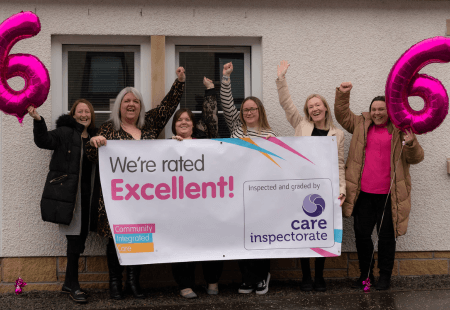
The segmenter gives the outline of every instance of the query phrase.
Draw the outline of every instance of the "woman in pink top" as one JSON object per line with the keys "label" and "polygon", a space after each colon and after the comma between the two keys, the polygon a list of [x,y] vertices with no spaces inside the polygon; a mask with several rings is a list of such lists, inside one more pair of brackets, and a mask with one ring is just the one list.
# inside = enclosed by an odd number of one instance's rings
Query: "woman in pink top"
{"label": "woman in pink top", "polygon": [[357,115],[350,110],[350,91],[353,85],[349,82],[344,82],[336,89],[335,116],[340,125],[353,135],[350,146],[346,166],[345,176],[346,182],[346,198],[343,204],[343,215],[348,217],[353,215],[356,244],[361,274],[360,278],[353,284],[353,288],[363,288],[362,282],[369,276],[373,283],[373,269],[374,265],[372,233],[375,225],[378,233],[378,267],[380,271],[380,277],[376,286],[376,290],[387,290],[390,286],[390,279],[393,269],[396,244],[396,238],[406,233],[411,203],[411,178],[409,172],[409,164],[416,164],[422,161],[424,157],[424,153],[414,134],[409,129],[404,133],[395,128],[389,119],[384,96],[375,97],[372,101],[368,112]]}

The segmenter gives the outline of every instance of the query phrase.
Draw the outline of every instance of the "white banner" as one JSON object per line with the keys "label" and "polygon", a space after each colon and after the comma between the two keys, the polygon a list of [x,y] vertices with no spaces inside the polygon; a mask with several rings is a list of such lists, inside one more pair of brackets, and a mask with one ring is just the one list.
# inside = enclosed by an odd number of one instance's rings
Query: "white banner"
{"label": "white banner", "polygon": [[108,141],[107,146],[100,148],[99,156],[102,189],[109,221],[122,265],[146,264],[189,261],[330,256],[339,256],[341,251],[342,233],[342,220],[338,197],[339,185],[337,146],[335,137],[285,137],[279,138],[188,140],[180,142],[174,140]]}

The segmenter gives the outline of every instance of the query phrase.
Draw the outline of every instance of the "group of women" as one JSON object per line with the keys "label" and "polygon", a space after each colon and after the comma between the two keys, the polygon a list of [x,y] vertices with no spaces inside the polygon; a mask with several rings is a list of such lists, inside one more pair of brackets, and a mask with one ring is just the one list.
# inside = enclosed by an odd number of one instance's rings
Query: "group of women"
{"label": "group of women", "polygon": [[[317,94],[312,94],[306,98],[302,114],[296,107],[289,93],[286,75],[290,64],[283,60],[278,67],[276,83],[280,105],[285,111],[287,120],[295,130],[295,136],[335,136],[337,140],[339,165],[339,198],[344,217],[354,216],[355,237],[361,275],[353,287],[363,287],[363,281],[369,277],[373,283],[374,247],[371,236],[376,224],[378,239],[378,265],[380,275],[376,288],[382,290],[389,288],[395,253],[396,238],[406,233],[411,203],[411,180],[408,165],[419,163],[425,155],[412,131],[401,132],[389,121],[384,96],[374,97],[368,111],[356,116],[349,108],[351,83],[346,82],[337,87],[334,110],[336,119],[343,128],[353,134],[346,164],[344,157],[344,133],[334,125],[330,108],[325,98]],[[125,292],[129,292],[136,298],[146,298],[139,284],[140,266],[126,266],[125,290],[121,287],[124,267],[120,265],[106,214],[98,173],[98,148],[107,144],[107,140],[141,140],[156,139],[176,110],[183,93],[185,76],[182,66],[176,70],[177,78],[169,92],[157,107],[145,112],[142,95],[134,87],[127,87],[118,94],[109,120],[96,129],[94,111],[91,103],[83,99],[77,100],[68,115],[62,115],[57,121],[57,129],[48,131],[44,120],[32,106],[27,109],[34,120],[34,140],[38,147],[54,151],[41,202],[42,216],[44,220],[59,224],[67,239],[67,263],[65,280],[62,290],[78,303],[87,303],[88,294],[80,286],[78,279],[78,260],[85,247],[85,243],[89,230],[96,231],[101,236],[108,238],[106,250],[109,273],[110,298],[122,299]],[[231,90],[232,63],[226,63],[223,68],[220,96],[225,119],[232,138],[255,137],[267,138],[276,135],[269,125],[263,103],[256,97],[245,98],[238,112],[234,102]],[[197,123],[190,109],[178,109],[173,118],[172,130],[175,140],[213,138],[218,136],[217,102],[213,82],[205,77],[203,81],[206,88],[201,119]],[[264,294],[268,291],[270,279],[270,261],[266,259],[249,259],[238,261],[243,278],[238,293],[249,293]],[[314,268],[314,282],[312,277],[309,258],[301,258],[302,278],[301,289],[305,291],[326,291],[326,285],[323,274],[326,258],[316,258]],[[180,295],[186,298],[196,298],[196,294],[192,289],[195,283],[195,262],[172,263],[173,275],[180,288]],[[219,293],[218,283],[223,269],[223,261],[201,262],[209,294],[214,295]]]}

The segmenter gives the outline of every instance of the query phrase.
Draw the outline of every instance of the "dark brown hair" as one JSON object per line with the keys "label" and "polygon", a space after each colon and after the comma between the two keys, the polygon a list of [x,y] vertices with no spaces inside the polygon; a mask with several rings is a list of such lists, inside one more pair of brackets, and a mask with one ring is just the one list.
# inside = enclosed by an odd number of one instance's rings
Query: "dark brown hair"
{"label": "dark brown hair", "polygon": [[371,107],[374,101],[381,101],[386,102],[385,96],[375,96],[377,97],[373,98],[370,104],[369,108],[369,112],[371,112]]}
{"label": "dark brown hair", "polygon": [[174,115],[172,123],[172,131],[174,135],[177,135],[175,126],[177,121],[181,115],[182,114],[185,112],[187,113],[189,117],[193,124],[193,131],[196,126],[196,124],[194,116],[191,110],[187,108],[180,108],[179,111],[178,109]]}
{"label": "dark brown hair", "polygon": [[[371,112],[371,108],[374,101],[381,101],[386,102],[385,96],[375,96],[377,97],[373,98],[370,104],[369,108],[369,112]],[[394,127],[390,119],[389,114],[388,117],[387,124],[386,126],[388,130],[389,133],[392,134]]]}
{"label": "dark brown hair", "polygon": [[95,128],[95,113],[92,105],[88,100],[84,99],[79,99],[75,101],[69,113],[69,115],[73,117],[75,114],[76,109],[79,103],[83,103],[87,105],[90,111],[91,115],[91,122],[89,126],[88,125],[88,129],[91,129]]}

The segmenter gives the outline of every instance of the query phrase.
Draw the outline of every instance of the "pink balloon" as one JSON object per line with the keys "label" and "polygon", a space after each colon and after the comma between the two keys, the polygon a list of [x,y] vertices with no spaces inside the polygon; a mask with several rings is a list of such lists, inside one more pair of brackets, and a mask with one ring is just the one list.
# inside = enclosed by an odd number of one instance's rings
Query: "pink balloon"
{"label": "pink balloon", "polygon": [[[388,115],[395,126],[403,131],[409,128],[416,134],[421,134],[429,132],[440,126],[448,113],[449,107],[449,100],[446,90],[440,81],[428,75],[418,73],[422,68],[431,63],[445,63],[450,61],[450,38],[442,37],[436,37],[427,39],[416,44],[409,49],[400,57],[392,68],[388,77],[386,85],[386,103]],[[419,111],[413,110],[408,103],[408,96],[420,96],[425,102],[423,109]]]}
{"label": "pink balloon", "polygon": [[[9,55],[11,48],[20,40],[32,37],[39,33],[41,28],[39,19],[33,12],[21,12],[10,17],[0,24],[0,110],[7,114],[13,115],[17,117],[21,124],[24,116],[27,114],[27,108],[31,105],[38,107],[42,105],[47,98],[50,87],[50,78],[47,69],[37,57],[27,54],[15,54]],[[21,76],[25,81],[25,85],[23,89],[19,91],[15,91],[7,84],[7,80],[16,76]]]}

